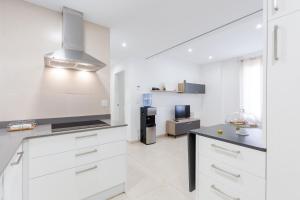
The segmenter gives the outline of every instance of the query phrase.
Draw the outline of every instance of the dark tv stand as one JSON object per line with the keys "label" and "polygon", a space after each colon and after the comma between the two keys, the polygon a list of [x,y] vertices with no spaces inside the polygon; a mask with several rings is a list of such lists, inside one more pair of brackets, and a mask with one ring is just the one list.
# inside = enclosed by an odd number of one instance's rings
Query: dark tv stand
{"label": "dark tv stand", "polygon": [[190,118],[186,118],[188,119],[172,120],[168,120],[166,123],[166,132],[168,136],[172,136],[176,138],[178,136],[186,134],[191,130],[200,128],[200,119]]}

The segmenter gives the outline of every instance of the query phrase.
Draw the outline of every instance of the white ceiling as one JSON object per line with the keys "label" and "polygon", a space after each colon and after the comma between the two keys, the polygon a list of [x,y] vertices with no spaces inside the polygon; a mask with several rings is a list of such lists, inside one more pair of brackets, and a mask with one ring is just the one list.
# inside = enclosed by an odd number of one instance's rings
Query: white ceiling
{"label": "white ceiling", "polygon": [[[263,46],[263,28],[258,29],[255,27],[259,24],[263,25],[262,18],[262,12],[247,18],[214,32],[199,38],[180,46],[173,49],[156,57],[164,57],[182,60],[187,61],[198,64],[204,64],[217,61],[224,60],[231,58],[253,56],[258,54],[262,54]],[[188,52],[190,48],[193,52]],[[212,59],[208,58],[212,55]]]}
{"label": "white ceiling", "polygon": [[[112,59],[118,61],[135,57],[141,57],[145,58],[162,50],[200,34],[209,30],[262,8],[262,0],[25,0],[61,12],[63,5],[83,12],[86,20],[111,28],[111,39]],[[124,48],[120,44],[125,41],[128,47]],[[215,47],[218,51],[218,45],[211,44],[207,46]],[[234,37],[232,41],[236,41]],[[231,49],[226,50],[231,52]]]}

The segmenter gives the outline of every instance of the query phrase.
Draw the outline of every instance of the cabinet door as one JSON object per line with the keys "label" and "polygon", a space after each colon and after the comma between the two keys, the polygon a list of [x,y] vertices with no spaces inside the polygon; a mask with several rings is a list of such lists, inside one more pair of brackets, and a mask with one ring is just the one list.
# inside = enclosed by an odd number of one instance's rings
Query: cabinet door
{"label": "cabinet door", "polygon": [[3,185],[4,187],[3,183],[4,179],[3,178],[3,174],[1,174],[0,177],[0,200],[3,200],[4,196],[4,190]]}
{"label": "cabinet door", "polygon": [[[267,174],[268,200],[296,199],[300,199],[300,191],[298,185],[300,178],[299,146],[300,136],[299,127],[300,105],[300,94],[299,90],[300,82],[300,26],[296,25],[300,22],[300,12],[270,22],[268,29],[268,48],[267,89]],[[276,53],[276,45],[278,50]]]}
{"label": "cabinet door", "polygon": [[268,0],[268,11],[269,19],[273,19],[286,15],[290,14],[298,10],[300,10],[300,1],[298,0]]}
{"label": "cabinet door", "polygon": [[23,182],[22,175],[23,177],[22,169],[22,165],[23,161],[22,160],[23,154],[22,147],[20,147],[15,155],[12,160],[7,167],[4,172],[4,200],[22,200],[23,193],[22,188],[22,180]]}
{"label": "cabinet door", "polygon": [[102,176],[101,187],[105,190],[114,187],[126,182],[126,172],[127,168],[126,164],[127,164],[125,155],[121,155],[123,156],[118,156],[102,161],[101,162],[101,178]]}
{"label": "cabinet door", "polygon": [[79,200],[76,188],[75,180],[76,181],[74,173],[75,173],[75,169],[71,169],[53,174],[51,174],[41,177],[29,180],[29,200]]}

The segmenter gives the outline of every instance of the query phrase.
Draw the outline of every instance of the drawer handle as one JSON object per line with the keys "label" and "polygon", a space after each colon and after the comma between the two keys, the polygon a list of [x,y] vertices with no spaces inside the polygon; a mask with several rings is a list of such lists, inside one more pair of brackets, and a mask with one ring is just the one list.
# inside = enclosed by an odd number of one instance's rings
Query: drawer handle
{"label": "drawer handle", "polygon": [[273,0],[273,7],[274,11],[279,11],[278,0]]}
{"label": "drawer handle", "polygon": [[11,166],[18,165],[20,162],[24,154],[24,152],[19,152],[17,153],[18,157],[18,158],[16,162],[12,162],[11,165]]}
{"label": "drawer handle", "polygon": [[77,139],[81,139],[91,137],[95,137],[98,135],[96,134],[92,134],[90,135],[86,135],[74,137]]}
{"label": "drawer handle", "polygon": [[274,43],[274,47],[273,52],[274,50],[273,54],[274,52],[274,61],[278,61],[279,60],[278,51],[278,38],[279,26],[277,25],[275,26],[274,27],[274,37],[273,35]]}
{"label": "drawer handle", "polygon": [[231,172],[229,172],[216,166],[217,165],[212,164],[211,167],[216,170],[229,175],[235,178],[239,178],[242,176],[240,174],[236,174]]}
{"label": "drawer handle", "polygon": [[236,150],[231,150],[220,146],[214,145],[216,144],[211,144],[211,148],[212,147],[216,149],[231,153],[236,154],[236,155],[240,154],[240,151]]}
{"label": "drawer handle", "polygon": [[80,170],[75,172],[76,174],[77,175],[90,171],[98,168],[98,166],[96,165],[94,166],[86,169]]}
{"label": "drawer handle", "polygon": [[89,151],[75,154],[76,157],[78,157],[90,154],[95,153],[97,153],[99,151],[96,149]]}
{"label": "drawer handle", "polygon": [[224,196],[228,199],[235,200],[240,200],[240,198],[233,197],[227,194],[221,190],[216,187],[215,185],[211,185],[211,189],[220,194],[223,196]]}

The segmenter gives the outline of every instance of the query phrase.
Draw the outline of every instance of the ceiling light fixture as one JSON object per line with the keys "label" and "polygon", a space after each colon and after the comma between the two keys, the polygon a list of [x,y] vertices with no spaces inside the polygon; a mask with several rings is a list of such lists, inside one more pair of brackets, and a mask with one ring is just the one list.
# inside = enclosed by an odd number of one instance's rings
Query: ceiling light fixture
{"label": "ceiling light fixture", "polygon": [[192,48],[189,48],[188,51],[189,52],[191,53],[193,50]]}
{"label": "ceiling light fixture", "polygon": [[127,43],[125,42],[123,42],[122,45],[122,47],[125,47],[123,48],[127,47]]}
{"label": "ceiling light fixture", "polygon": [[208,59],[211,60],[213,59],[213,56],[209,56]]}
{"label": "ceiling light fixture", "polygon": [[261,29],[262,28],[262,24],[257,24],[256,27],[256,29]]}

